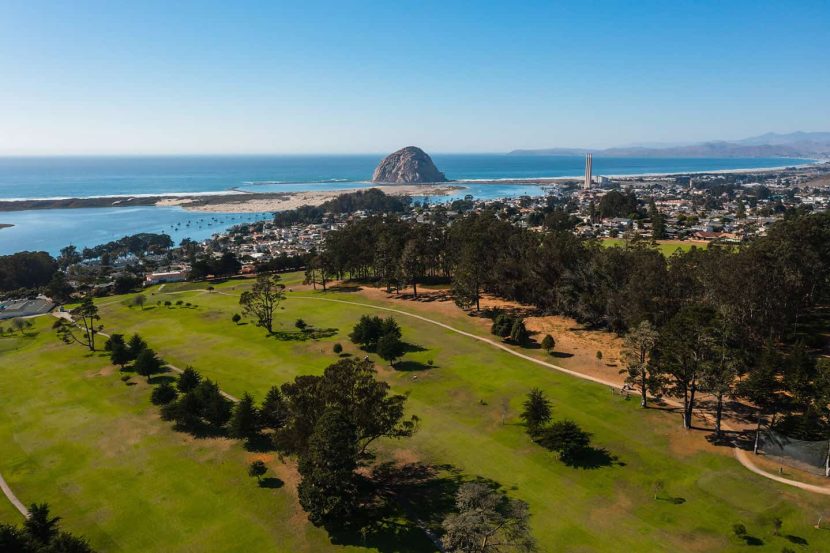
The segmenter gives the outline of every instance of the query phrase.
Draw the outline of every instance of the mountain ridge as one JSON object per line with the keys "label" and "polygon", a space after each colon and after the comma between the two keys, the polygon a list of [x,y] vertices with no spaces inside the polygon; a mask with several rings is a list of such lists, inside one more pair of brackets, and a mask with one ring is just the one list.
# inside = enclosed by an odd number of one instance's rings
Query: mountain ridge
{"label": "mountain ridge", "polygon": [[770,133],[733,141],[716,140],[678,146],[654,147],[639,146],[615,147],[602,149],[574,148],[519,149],[511,151],[508,155],[540,155],[561,156],[582,155],[589,153],[611,157],[817,157],[830,157],[830,132],[809,132],[798,131],[791,133]]}

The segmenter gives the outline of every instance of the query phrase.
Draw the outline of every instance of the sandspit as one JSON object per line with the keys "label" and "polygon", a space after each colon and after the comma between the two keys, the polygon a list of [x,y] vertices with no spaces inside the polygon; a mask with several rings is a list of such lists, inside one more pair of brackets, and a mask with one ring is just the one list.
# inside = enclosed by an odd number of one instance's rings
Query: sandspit
{"label": "sandspit", "polygon": [[[351,188],[326,191],[310,191],[270,194],[255,194],[235,195],[227,198],[213,197],[209,202],[201,198],[164,198],[158,201],[155,205],[164,207],[179,206],[187,210],[194,211],[226,213],[246,213],[280,211],[294,209],[301,206],[317,206],[342,194],[365,190],[369,188]],[[372,187],[380,190],[389,195],[441,196],[450,194],[466,187],[454,185],[380,185]]]}

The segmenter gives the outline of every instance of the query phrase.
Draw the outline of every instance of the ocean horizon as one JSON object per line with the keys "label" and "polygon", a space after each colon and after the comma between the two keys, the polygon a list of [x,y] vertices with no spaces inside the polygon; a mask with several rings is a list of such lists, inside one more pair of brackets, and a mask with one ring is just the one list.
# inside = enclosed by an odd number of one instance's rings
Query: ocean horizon
{"label": "ocean horizon", "polygon": [[[221,194],[237,191],[252,192],[281,192],[324,191],[372,187],[369,179],[383,155],[363,154],[359,155],[202,156],[140,156],[0,157],[0,200],[67,198],[77,197]],[[64,246],[89,247],[140,232],[168,233],[177,244],[183,238],[203,240],[234,225],[271,217],[269,213],[232,214],[191,212],[178,207],[129,207],[31,210],[0,212],[0,224],[14,225],[0,230],[0,256],[24,250],[46,251],[55,256]],[[516,184],[505,182],[510,179],[581,178],[584,168],[583,156],[528,156],[501,154],[436,154],[431,157],[450,180],[462,181],[463,188],[448,196],[432,197],[431,201],[449,201],[469,194],[478,199],[491,199],[545,194],[545,187],[534,184]],[[772,168],[806,164],[814,160],[795,158],[625,158],[593,157],[593,174],[610,176],[691,173]]]}
{"label": "ocean horizon", "polygon": [[[71,198],[76,197],[218,194],[236,191],[259,192],[291,192],[313,190],[335,190],[369,184],[374,169],[383,158],[383,154],[358,154],[352,155],[110,156],[0,157],[0,200]],[[450,180],[492,182],[516,179],[534,179],[578,177],[584,172],[584,157],[495,154],[436,154],[431,156],[438,167]],[[594,175],[616,176],[683,173],[766,168],[805,164],[814,160],[798,158],[702,158],[596,157],[592,158]]]}

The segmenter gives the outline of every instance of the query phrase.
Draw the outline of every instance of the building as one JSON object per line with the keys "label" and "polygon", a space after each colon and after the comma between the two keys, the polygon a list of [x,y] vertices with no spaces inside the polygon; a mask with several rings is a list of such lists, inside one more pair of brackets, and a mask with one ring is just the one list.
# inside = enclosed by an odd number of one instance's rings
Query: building
{"label": "building", "polygon": [[149,286],[155,284],[171,282],[178,282],[186,280],[187,275],[187,271],[183,270],[177,270],[179,271],[158,272],[150,273],[145,276],[145,286]]}

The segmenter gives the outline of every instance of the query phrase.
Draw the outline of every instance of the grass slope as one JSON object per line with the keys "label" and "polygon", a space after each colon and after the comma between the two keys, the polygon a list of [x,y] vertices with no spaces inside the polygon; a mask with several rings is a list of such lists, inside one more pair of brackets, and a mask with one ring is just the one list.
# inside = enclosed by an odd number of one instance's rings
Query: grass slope
{"label": "grass slope", "polygon": [[[606,387],[579,381],[425,322],[398,316],[406,340],[422,349],[408,353],[400,371],[379,363],[381,374],[397,391],[410,394],[408,409],[422,417],[422,430],[411,440],[379,444],[385,456],[445,465],[451,474],[491,479],[531,505],[534,532],[544,551],[741,551],[747,546],[730,535],[732,523],[743,522],[751,534],[765,543],[755,551],[780,551],[783,545],[809,551],[830,549],[830,532],[812,529],[819,513],[830,511],[825,499],[754,476],[728,454],[681,430],[679,416],[655,410],[641,411],[635,402],[611,395]],[[290,483],[277,490],[259,490],[244,476],[249,453],[224,440],[194,440],[171,431],[149,404],[144,384],[126,387],[115,374],[99,373],[106,360],[63,345],[44,329],[37,338],[4,356],[0,395],[15,398],[15,404],[0,409],[0,437],[13,453],[0,459],[0,468],[24,501],[49,500],[71,529],[86,534],[103,550],[182,550],[223,551],[244,543],[243,548],[280,551],[327,550],[328,536],[308,525],[297,509]],[[299,374],[318,373],[335,358],[330,349],[336,340],[357,356],[346,335],[359,316],[373,309],[299,298],[314,292],[292,292],[278,315],[280,329],[290,333],[297,317],[321,329],[339,329],[336,335],[317,341],[277,340],[251,324],[233,325],[241,284],[219,284],[215,293],[171,289],[149,296],[152,307],[132,310],[111,299],[102,301],[102,317],[109,331],[139,332],[169,361],[179,366],[192,364],[235,396],[249,390],[258,400],[272,384],[279,384]],[[596,444],[606,448],[620,461],[597,469],[568,468],[528,440],[517,420],[523,396],[534,385],[542,388],[553,398],[555,418],[571,417],[593,433]],[[804,549],[772,534],[773,517],[784,519],[784,533],[808,540]],[[481,329],[461,314],[441,318],[464,330],[481,333]],[[395,551],[394,533],[370,542],[382,551]],[[196,308],[154,306],[158,298],[196,303]],[[369,302],[359,294],[329,293],[315,296]],[[414,538],[408,550],[431,550],[423,538]],[[659,480],[665,483],[664,499],[654,500],[654,486]],[[417,531],[397,529],[401,535],[416,536]],[[160,547],[170,539],[174,547]],[[506,425],[501,422],[507,404]]]}

